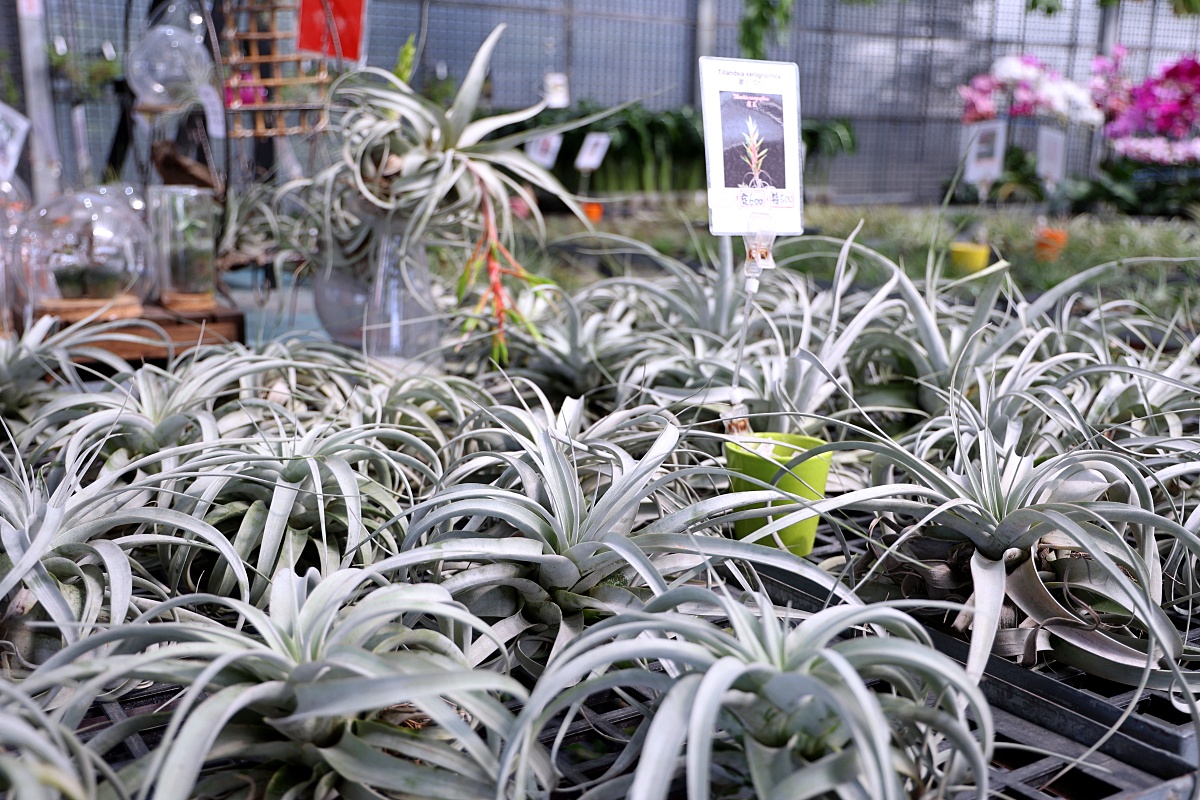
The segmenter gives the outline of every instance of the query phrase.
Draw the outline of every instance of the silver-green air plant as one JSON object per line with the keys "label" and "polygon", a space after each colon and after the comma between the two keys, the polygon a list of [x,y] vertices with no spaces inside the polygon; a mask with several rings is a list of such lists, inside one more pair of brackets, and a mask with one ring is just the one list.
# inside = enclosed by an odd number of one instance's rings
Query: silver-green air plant
{"label": "silver-green air plant", "polygon": [[[588,791],[587,797],[662,800],[671,795],[673,781],[682,776],[689,800],[715,796],[714,777],[761,797],[929,798],[970,783],[973,797],[987,798],[992,729],[987,702],[960,666],[932,650],[925,631],[910,617],[885,605],[834,607],[798,620],[760,595],[738,599],[725,590],[694,587],[669,590],[638,611],[628,611],[594,625],[551,660],[517,720],[515,743],[532,742],[560,712],[554,755],[561,761],[561,738],[593,694],[612,690],[645,715],[635,732],[623,738],[625,748],[609,771],[570,788]],[[501,769],[521,777],[532,764],[520,746],[508,750]],[[699,608],[710,609],[727,624],[717,625],[696,615]],[[972,733],[967,708],[977,727],[978,740]],[[849,637],[867,629],[877,635]],[[637,760],[632,773],[621,769]]]}
{"label": "silver-green air plant", "polygon": [[764,141],[752,116],[747,116],[746,130],[743,134],[743,151],[739,156],[749,169],[749,181],[745,184],[748,188],[757,189],[767,188],[773,185],[771,176],[765,172],[763,165],[769,149],[763,146]]}
{"label": "silver-green air plant", "polygon": [[[499,783],[498,752],[514,722],[502,699],[526,700],[527,689],[504,673],[471,669],[465,654],[475,640],[493,637],[489,627],[433,585],[379,585],[368,572],[344,569],[320,579],[313,570],[301,577],[284,568],[272,576],[270,601],[264,609],[216,595],[183,595],[156,605],[130,623],[88,636],[45,662],[23,682],[22,690],[55,708],[52,718],[68,728],[78,725],[96,697],[121,697],[111,686],[146,680],[182,687],[170,711],[140,715],[103,731],[88,744],[101,756],[134,733],[166,724],[160,745],[121,768],[116,778],[131,790],[155,800],[186,800],[195,796],[238,797],[249,782],[318,797],[488,797]],[[245,620],[253,634],[199,618],[174,621],[176,611],[189,605],[223,609]],[[537,783],[550,780],[548,759],[530,749]]]}

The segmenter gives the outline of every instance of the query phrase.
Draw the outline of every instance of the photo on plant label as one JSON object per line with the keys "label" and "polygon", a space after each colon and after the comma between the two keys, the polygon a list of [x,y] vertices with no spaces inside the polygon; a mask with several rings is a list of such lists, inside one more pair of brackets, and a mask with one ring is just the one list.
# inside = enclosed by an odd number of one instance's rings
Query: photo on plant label
{"label": "photo on plant label", "polygon": [[976,148],[976,160],[981,161],[986,161],[997,157],[997,141],[998,135],[996,131],[992,130],[982,132],[979,136]]}
{"label": "photo on plant label", "polygon": [[741,91],[720,91],[724,176],[725,188],[786,188],[786,171],[782,95],[756,93]]}

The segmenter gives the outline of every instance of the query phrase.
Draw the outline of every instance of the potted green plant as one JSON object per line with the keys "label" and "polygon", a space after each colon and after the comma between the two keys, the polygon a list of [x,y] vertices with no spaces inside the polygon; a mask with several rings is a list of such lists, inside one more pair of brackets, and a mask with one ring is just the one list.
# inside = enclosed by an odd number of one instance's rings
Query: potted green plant
{"label": "potted green plant", "polygon": [[[459,300],[465,299],[482,273],[485,283],[474,304],[476,320],[467,324],[468,332],[490,311],[495,356],[503,359],[506,353],[505,324],[529,325],[512,300],[504,280],[535,281],[512,254],[513,229],[510,199],[518,196],[530,206],[536,231],[541,234],[544,226],[533,195],[534,189],[557,197],[582,220],[586,216],[560,182],[518,149],[525,141],[589,122],[605,113],[556,125],[495,137],[501,129],[532,118],[544,108],[544,102],[519,111],[477,118],[491,56],[506,26],[500,24],[483,42],[449,108],[432,102],[415,91],[402,76],[374,68],[351,71],[331,87],[330,106],[339,113],[333,126],[331,164],[313,177],[290,182],[281,188],[279,205],[294,208],[299,223],[291,227],[293,248],[306,256],[318,279],[318,312],[323,319],[357,319],[364,324],[350,327],[348,344],[365,343],[377,353],[411,356],[437,344],[436,325],[429,324],[439,313],[427,290],[424,249],[433,243],[467,254],[458,287]],[[349,300],[349,307],[328,307],[338,298]]]}

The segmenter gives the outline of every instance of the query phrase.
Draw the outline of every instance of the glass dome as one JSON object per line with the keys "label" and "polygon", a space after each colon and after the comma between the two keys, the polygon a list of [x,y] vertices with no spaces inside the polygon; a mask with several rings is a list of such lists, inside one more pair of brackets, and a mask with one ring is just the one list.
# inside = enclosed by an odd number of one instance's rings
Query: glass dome
{"label": "glass dome", "polygon": [[17,233],[16,246],[18,260],[15,283],[18,304],[28,324],[36,316],[51,315],[68,322],[95,315],[98,320],[139,316],[142,311],[141,302],[149,297],[155,287],[150,231],[124,199],[89,191],[60,197],[29,212]]}
{"label": "glass dome", "polygon": [[171,25],[156,25],[148,30],[130,49],[127,58],[126,79],[140,103],[160,107],[175,107],[189,103],[198,98],[198,87],[209,81],[213,60],[204,45],[197,42],[191,32]]}
{"label": "glass dome", "polygon": [[118,199],[125,203],[143,219],[146,215],[147,206],[144,198],[132,184],[112,183],[98,186],[87,190],[108,197]]}

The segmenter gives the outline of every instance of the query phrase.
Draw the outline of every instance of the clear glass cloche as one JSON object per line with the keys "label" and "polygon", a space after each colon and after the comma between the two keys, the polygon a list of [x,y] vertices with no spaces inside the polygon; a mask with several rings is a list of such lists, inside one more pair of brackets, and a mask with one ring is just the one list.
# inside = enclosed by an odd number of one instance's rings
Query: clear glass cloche
{"label": "clear glass cloche", "polygon": [[143,302],[154,292],[156,272],[150,231],[124,199],[90,191],[59,197],[28,212],[18,231],[16,241],[17,259],[15,281],[17,305],[27,322],[38,316],[51,315],[68,322],[88,317],[107,319],[140,316]]}

